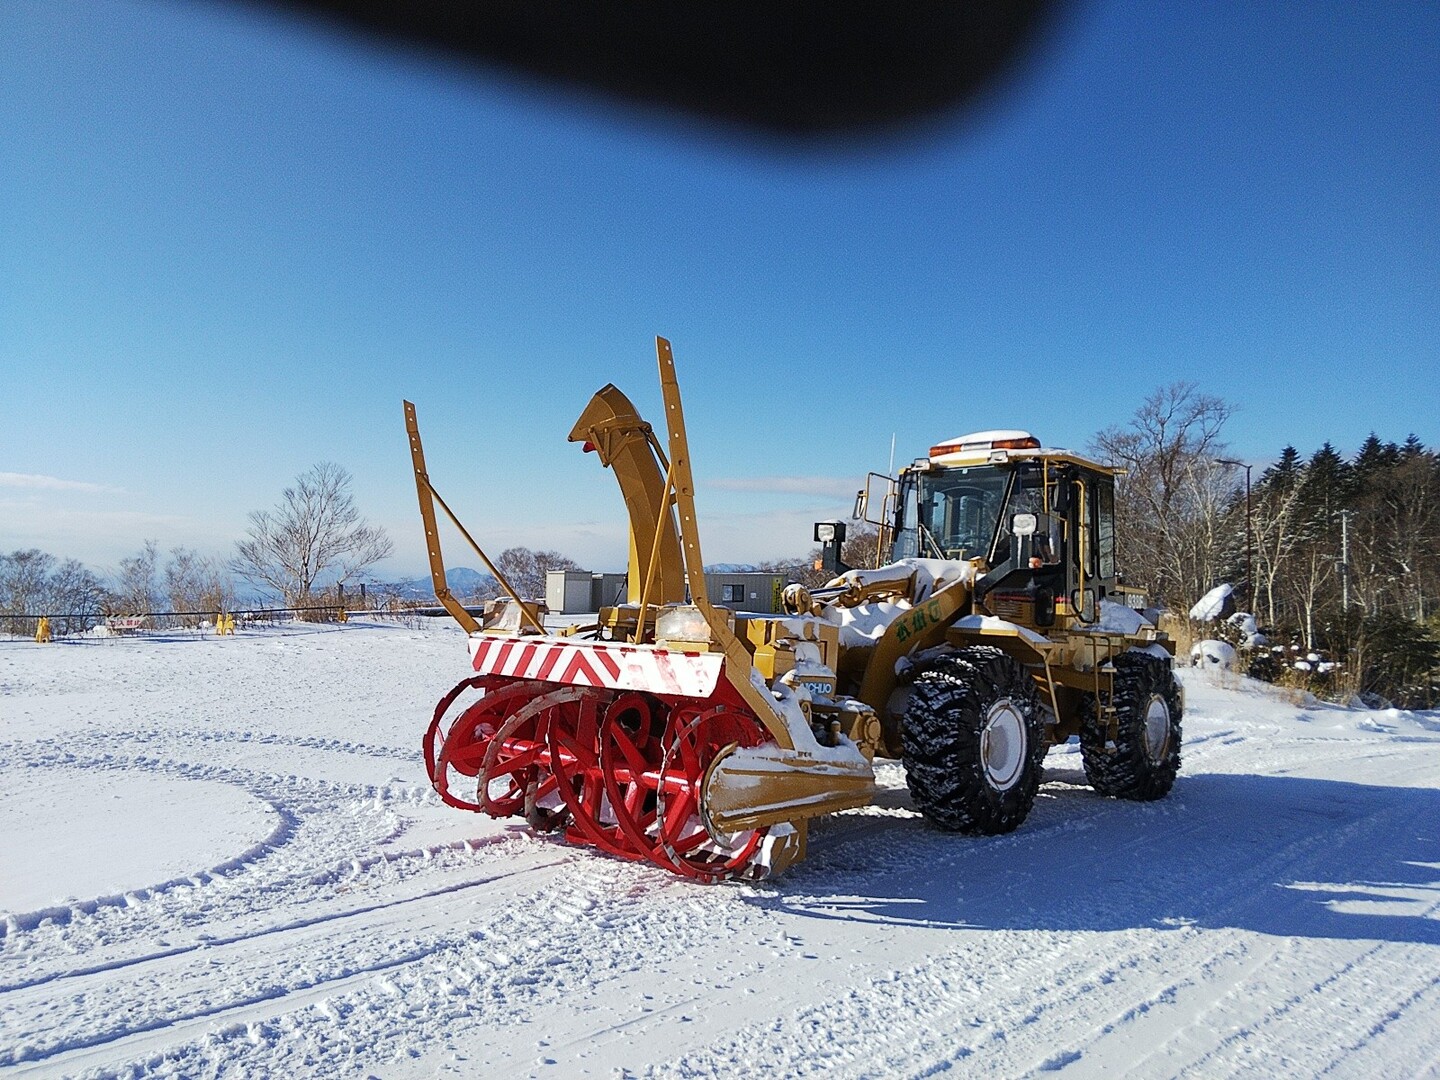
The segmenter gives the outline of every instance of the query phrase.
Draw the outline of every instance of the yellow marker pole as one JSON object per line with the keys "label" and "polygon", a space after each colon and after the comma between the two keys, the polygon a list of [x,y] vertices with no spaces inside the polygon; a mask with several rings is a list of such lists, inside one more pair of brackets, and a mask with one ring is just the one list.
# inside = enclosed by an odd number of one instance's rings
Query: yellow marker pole
{"label": "yellow marker pole", "polygon": [[35,639],[36,643],[48,643],[53,640],[49,620],[47,616],[41,616],[38,621]]}

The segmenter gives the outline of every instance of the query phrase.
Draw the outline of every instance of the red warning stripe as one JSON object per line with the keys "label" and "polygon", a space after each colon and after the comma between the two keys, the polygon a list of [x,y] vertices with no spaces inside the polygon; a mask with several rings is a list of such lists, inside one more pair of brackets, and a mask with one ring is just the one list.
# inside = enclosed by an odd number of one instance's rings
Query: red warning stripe
{"label": "red warning stripe", "polygon": [[476,672],[565,684],[640,691],[706,698],[714,691],[724,660],[720,653],[679,653],[651,646],[568,641],[553,638],[476,636],[469,640]]}
{"label": "red warning stripe", "polygon": [[548,680],[553,670],[563,654],[561,650],[556,648],[546,648],[543,653],[543,658],[539,668],[536,672],[534,677],[541,680]]}

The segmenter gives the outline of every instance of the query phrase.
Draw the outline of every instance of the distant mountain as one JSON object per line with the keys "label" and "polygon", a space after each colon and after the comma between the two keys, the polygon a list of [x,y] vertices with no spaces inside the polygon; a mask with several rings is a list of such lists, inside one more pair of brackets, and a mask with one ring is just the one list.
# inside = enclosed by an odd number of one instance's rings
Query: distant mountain
{"label": "distant mountain", "polygon": [[446,575],[447,584],[455,595],[470,596],[492,591],[498,587],[496,579],[491,574],[464,567],[448,569]]}
{"label": "distant mountain", "polygon": [[[467,567],[456,567],[446,570],[446,581],[452,595],[463,600],[493,595],[499,586],[493,576]],[[399,598],[409,600],[434,600],[433,580],[427,576],[388,583],[376,587],[392,589]]]}

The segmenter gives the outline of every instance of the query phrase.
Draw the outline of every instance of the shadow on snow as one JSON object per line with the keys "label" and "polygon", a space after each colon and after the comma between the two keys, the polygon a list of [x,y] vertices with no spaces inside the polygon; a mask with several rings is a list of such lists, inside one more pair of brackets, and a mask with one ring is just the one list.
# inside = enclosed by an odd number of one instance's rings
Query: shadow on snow
{"label": "shadow on snow", "polygon": [[906,792],[889,792],[879,805],[890,813],[841,815],[814,825],[807,859],[754,901],[819,918],[959,929],[1028,929],[1078,931],[1228,927],[1281,936],[1379,940],[1440,945],[1440,790],[1381,786],[1320,779],[1218,774],[1182,775],[1167,800],[1133,804],[1101,797],[1085,786],[1080,770],[1049,768],[1034,810],[1020,830],[998,838],[943,834],[912,813]]}

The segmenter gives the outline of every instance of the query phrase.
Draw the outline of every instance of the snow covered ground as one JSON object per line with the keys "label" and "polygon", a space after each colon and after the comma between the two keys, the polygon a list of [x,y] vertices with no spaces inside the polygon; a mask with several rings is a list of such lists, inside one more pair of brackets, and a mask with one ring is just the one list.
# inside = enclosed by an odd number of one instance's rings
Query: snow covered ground
{"label": "snow covered ground", "polygon": [[880,804],[817,823],[808,859],[775,883],[703,887],[440,805],[424,778],[418,742],[434,701],[467,670],[461,632],[437,621],[418,626],[289,627],[220,638],[181,633],[47,645],[0,640],[0,1077],[111,1076],[239,1077],[930,1076],[956,1067],[962,1075],[1440,1077],[1440,715],[1297,705],[1227,673],[1186,673],[1185,765],[1171,798],[1143,806],[1099,799],[1086,786],[1074,746],[1054,749],[1034,815],[1016,834],[982,840],[937,834],[912,811],[899,766],[883,765]]}

